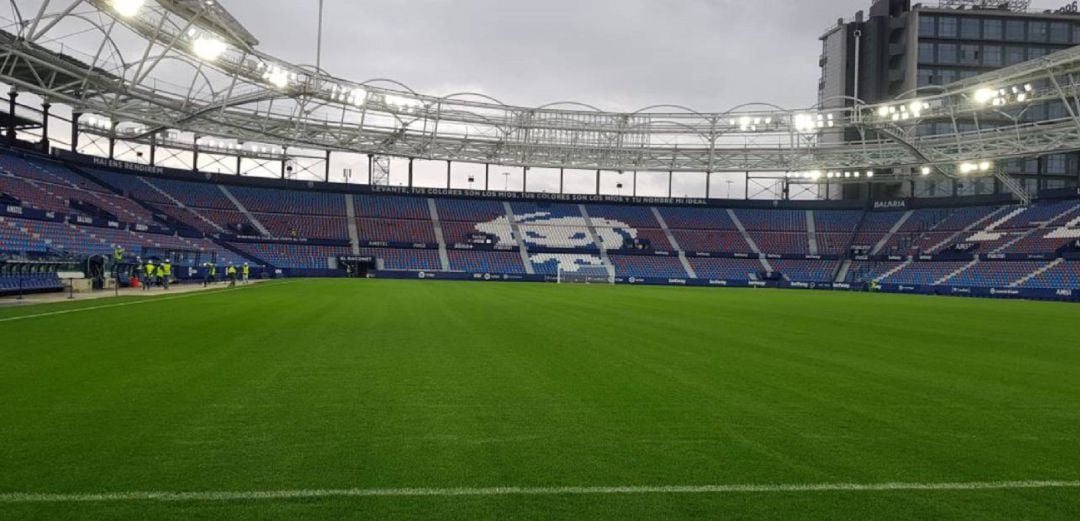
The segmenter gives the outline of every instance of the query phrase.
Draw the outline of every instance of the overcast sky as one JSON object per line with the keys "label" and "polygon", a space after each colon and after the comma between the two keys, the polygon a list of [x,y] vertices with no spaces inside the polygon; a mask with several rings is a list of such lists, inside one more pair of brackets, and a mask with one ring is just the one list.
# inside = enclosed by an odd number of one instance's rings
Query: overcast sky
{"label": "overcast sky", "polygon": [[[325,0],[324,69],[349,79],[392,78],[428,94],[478,91],[512,104],[537,105],[570,99],[611,110],[633,110],[654,104],[681,104],[703,111],[721,111],[743,102],[764,101],[795,109],[815,103],[821,47],[818,37],[841,17],[850,19],[858,9],[868,10],[871,0]],[[223,4],[261,40],[263,50],[298,63],[314,63],[318,0],[223,0]],[[1035,1],[1038,7],[1056,7],[1066,0]]]}

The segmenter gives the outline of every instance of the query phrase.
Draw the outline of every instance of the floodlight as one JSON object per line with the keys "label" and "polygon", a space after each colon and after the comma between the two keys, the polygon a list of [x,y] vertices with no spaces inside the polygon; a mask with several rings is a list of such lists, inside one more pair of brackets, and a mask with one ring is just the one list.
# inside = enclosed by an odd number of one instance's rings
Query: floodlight
{"label": "floodlight", "polygon": [[867,171],[866,174],[867,177],[869,178],[874,176],[875,175],[873,171]]}
{"label": "floodlight", "polygon": [[125,18],[129,18],[135,16],[145,3],[144,0],[112,0],[111,4],[116,13]]}
{"label": "floodlight", "polygon": [[890,111],[888,106],[881,106],[878,110],[878,115],[883,118],[888,117]]}
{"label": "floodlight", "polygon": [[981,104],[984,104],[990,101],[996,97],[996,93],[993,89],[987,88],[981,88],[975,91],[974,96],[975,101]]}
{"label": "floodlight", "polygon": [[991,169],[992,165],[993,164],[988,161],[984,161],[979,164],[979,170],[983,172],[987,172]]}
{"label": "floodlight", "polygon": [[925,166],[921,168],[921,174],[924,176],[929,175],[932,171],[931,167],[927,166]]}
{"label": "floodlight", "polygon": [[196,56],[206,61],[212,62],[219,58],[227,49],[227,45],[224,41],[212,36],[201,36],[193,41],[192,45],[192,49]]}
{"label": "floodlight", "polygon": [[795,115],[793,119],[793,125],[798,132],[811,132],[815,127],[814,115],[801,113]]}

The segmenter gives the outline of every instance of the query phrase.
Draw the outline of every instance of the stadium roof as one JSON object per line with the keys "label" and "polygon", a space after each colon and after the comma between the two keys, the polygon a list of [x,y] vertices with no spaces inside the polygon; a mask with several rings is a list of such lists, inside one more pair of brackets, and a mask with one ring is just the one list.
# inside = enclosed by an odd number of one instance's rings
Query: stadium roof
{"label": "stadium roof", "polygon": [[[883,177],[928,168],[946,175],[965,175],[965,168],[996,160],[1080,149],[1080,118],[1072,114],[1064,118],[1033,121],[1021,116],[1032,102],[1069,99],[1080,92],[1080,47],[945,86],[910,93],[897,102],[834,109],[804,108],[791,110],[765,103],[740,104],[725,112],[703,113],[684,106],[654,106],[631,112],[607,112],[579,103],[560,103],[536,107],[513,106],[479,94],[424,95],[391,80],[351,81],[277,58],[256,49],[257,41],[217,3],[127,0],[123,13],[115,0],[86,0],[105,16],[90,16],[36,0],[17,0],[24,12],[38,14],[0,42],[0,52],[5,59],[0,79],[82,110],[141,127],[144,131],[115,136],[140,138],[168,128],[242,141],[400,157],[556,168],[696,172],[746,171],[781,172],[811,182],[828,179],[830,173],[871,170]],[[918,123],[988,115],[1010,122],[936,135],[917,134]],[[69,42],[67,34],[84,34],[87,22],[96,29],[94,46]],[[75,48],[112,50],[73,57]],[[180,78],[164,64],[187,66]]]}

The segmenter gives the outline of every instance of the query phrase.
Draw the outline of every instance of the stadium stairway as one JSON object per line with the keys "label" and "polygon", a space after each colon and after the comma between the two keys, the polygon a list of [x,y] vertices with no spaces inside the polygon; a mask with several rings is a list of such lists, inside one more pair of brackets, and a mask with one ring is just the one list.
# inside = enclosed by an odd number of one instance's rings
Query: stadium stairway
{"label": "stadium stairway", "polygon": [[216,185],[222,193],[251,223],[264,237],[270,237],[273,235],[236,197],[223,185]]}
{"label": "stadium stairway", "polygon": [[346,212],[348,219],[347,224],[352,254],[355,255],[360,255],[359,231],[357,224],[357,218],[355,206],[355,201],[352,194],[344,194]]}
{"label": "stadium stairway", "polygon": [[600,239],[592,220],[584,204],[579,204],[578,208],[585,221],[588,230],[596,247],[598,248],[601,259],[610,276],[615,278],[615,267],[608,255],[606,247]]}
{"label": "stadium stairway", "polygon": [[186,205],[164,190],[150,182],[149,180],[141,176],[137,176],[137,179],[142,182],[150,188],[158,193],[176,206],[189,212],[197,218],[209,224],[211,227],[219,232],[225,232],[225,229],[216,223]]}
{"label": "stadium stairway", "polygon": [[914,212],[913,210],[908,210],[899,218],[889,230],[874,247],[870,253],[873,255],[877,255],[892,239],[903,227],[910,219]]}
{"label": "stadium stairway", "polygon": [[909,257],[903,262],[898,265],[892,269],[875,278],[874,281],[879,282],[883,281],[905,269],[911,265],[914,261],[914,257]]}
{"label": "stadium stairway", "polygon": [[852,263],[852,259],[844,259],[837,270],[836,275],[834,278],[834,282],[839,283],[845,282],[849,274]]}
{"label": "stadium stairway", "polygon": [[685,252],[680,245],[668,226],[660,211],[655,207],[649,207],[652,213],[657,222],[660,226],[668,241],[671,246],[678,254],[680,261],[690,278],[694,279],[698,278],[695,271],[686,256]]}
{"label": "stadium stairway", "polygon": [[970,269],[979,264],[980,260],[977,258],[966,264],[960,268],[950,273],[938,280],[934,282],[934,285],[943,285],[950,280]]}
{"label": "stadium stairway", "polygon": [[1009,287],[1013,288],[1020,287],[1032,279],[1041,275],[1065,262],[1064,258],[1057,258],[1047,264],[1039,269],[1010,284]]}
{"label": "stadium stairway", "polygon": [[517,244],[521,259],[527,274],[531,275],[535,275],[535,269],[530,259],[526,244],[522,237],[520,229],[516,221],[513,209],[509,201],[504,201],[502,204],[514,238]]}
{"label": "stadium stairway", "polygon": [[752,252],[758,255],[760,262],[767,272],[772,272],[776,271],[762,253],[760,249],[743,224],[733,209],[728,208],[726,211],[730,219],[742,236],[747,245],[751,248]]}
{"label": "stadium stairway", "polygon": [[450,262],[442,227],[438,211],[435,200],[431,198],[426,199],[433,226],[435,237],[438,245],[438,249],[441,267],[443,271],[450,271]]}
{"label": "stadium stairway", "polygon": [[810,255],[818,255],[819,250],[818,248],[815,218],[813,210],[808,210],[805,212],[806,216],[807,239],[808,243],[808,251]]}

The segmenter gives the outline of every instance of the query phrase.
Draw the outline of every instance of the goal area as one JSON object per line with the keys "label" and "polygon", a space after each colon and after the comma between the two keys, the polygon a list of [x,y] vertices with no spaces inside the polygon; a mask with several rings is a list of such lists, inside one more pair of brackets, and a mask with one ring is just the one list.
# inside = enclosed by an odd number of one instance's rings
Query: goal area
{"label": "goal area", "polygon": [[579,265],[567,267],[560,265],[557,271],[557,283],[562,284],[615,284],[614,274],[605,266],[593,265]]}

